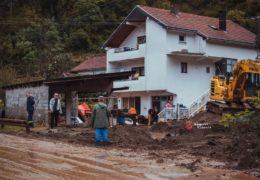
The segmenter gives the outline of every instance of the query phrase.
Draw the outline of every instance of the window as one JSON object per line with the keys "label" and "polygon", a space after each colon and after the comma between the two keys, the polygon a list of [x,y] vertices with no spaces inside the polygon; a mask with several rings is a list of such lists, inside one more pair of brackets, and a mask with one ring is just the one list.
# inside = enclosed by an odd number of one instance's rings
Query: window
{"label": "window", "polygon": [[132,73],[133,71],[132,78],[134,80],[138,80],[139,76],[144,76],[145,75],[144,72],[144,67],[136,67],[132,68]]}
{"label": "window", "polygon": [[210,67],[206,67],[206,73],[210,73]]}
{"label": "window", "polygon": [[137,37],[137,44],[142,44],[146,43],[146,36],[141,36]]}
{"label": "window", "polygon": [[124,110],[125,109],[129,109],[131,107],[135,107],[135,97],[124,97],[123,99],[122,97],[123,105]]}
{"label": "window", "polygon": [[181,65],[181,73],[187,73],[187,63],[182,62]]}
{"label": "window", "polygon": [[185,35],[179,35],[179,42],[186,42],[185,37]]}
{"label": "window", "polygon": [[232,74],[233,68],[237,61],[236,59],[223,58],[223,59],[215,63],[216,67],[216,75],[222,75],[226,76]]}
{"label": "window", "polygon": [[234,65],[236,64],[236,60],[234,59],[228,59],[226,60],[227,66],[227,73],[232,73]]}

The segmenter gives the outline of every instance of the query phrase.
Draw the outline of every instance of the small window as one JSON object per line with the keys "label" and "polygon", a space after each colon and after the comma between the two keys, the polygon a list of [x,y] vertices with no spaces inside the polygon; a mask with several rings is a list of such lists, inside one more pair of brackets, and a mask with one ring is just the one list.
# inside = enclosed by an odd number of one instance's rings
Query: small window
{"label": "small window", "polygon": [[181,73],[187,73],[187,63],[182,62],[181,65]]}
{"label": "small window", "polygon": [[146,43],[146,36],[141,36],[137,37],[137,44],[142,44]]}
{"label": "small window", "polygon": [[206,73],[210,73],[210,67],[206,67]]}
{"label": "small window", "polygon": [[179,42],[186,42],[185,37],[184,35],[179,35]]}

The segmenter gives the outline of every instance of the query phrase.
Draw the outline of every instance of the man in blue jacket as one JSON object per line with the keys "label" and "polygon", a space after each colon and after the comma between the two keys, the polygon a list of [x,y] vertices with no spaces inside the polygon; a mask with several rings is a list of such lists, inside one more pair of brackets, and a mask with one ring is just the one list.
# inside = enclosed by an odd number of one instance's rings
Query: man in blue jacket
{"label": "man in blue jacket", "polygon": [[26,102],[27,106],[28,117],[27,120],[27,125],[30,127],[34,127],[33,120],[34,106],[35,102],[34,98],[31,93],[32,92],[28,92],[27,95],[27,104]]}

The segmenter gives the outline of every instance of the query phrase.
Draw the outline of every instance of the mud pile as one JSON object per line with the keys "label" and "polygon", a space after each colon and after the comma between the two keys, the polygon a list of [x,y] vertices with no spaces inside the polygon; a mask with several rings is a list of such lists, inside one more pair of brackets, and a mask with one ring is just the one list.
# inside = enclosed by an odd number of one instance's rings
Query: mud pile
{"label": "mud pile", "polygon": [[[191,119],[193,123],[208,123],[211,128],[200,129],[195,126],[194,125],[192,131],[185,130],[185,121],[175,121],[164,123],[160,123],[154,124],[150,129],[146,126],[136,126],[120,125],[108,129],[109,133],[109,139],[111,142],[110,148],[126,148],[135,150],[146,150],[149,152],[155,152],[154,158],[158,158],[157,156],[159,153],[161,158],[174,158],[175,156],[169,156],[169,152],[180,153],[186,153],[191,154],[199,158],[202,157],[207,157],[223,161],[227,163],[228,167],[241,169],[260,168],[260,160],[259,139],[257,136],[256,129],[249,125],[234,126],[231,128],[225,128],[219,124],[220,115],[205,112],[204,113],[200,113]],[[28,136],[25,132],[22,136],[26,136],[43,139],[66,142],[79,145],[90,146],[95,146],[95,130],[90,128],[84,128],[80,127],[76,128],[67,128],[61,127],[55,130],[57,131],[47,130],[41,130],[32,132]],[[159,139],[153,138],[157,136],[161,138]]]}
{"label": "mud pile", "polygon": [[147,145],[155,143],[155,140],[153,139],[152,138],[147,127],[141,126],[118,126],[111,128],[109,131],[109,136],[111,141],[113,145],[120,147],[135,148],[145,148]]}

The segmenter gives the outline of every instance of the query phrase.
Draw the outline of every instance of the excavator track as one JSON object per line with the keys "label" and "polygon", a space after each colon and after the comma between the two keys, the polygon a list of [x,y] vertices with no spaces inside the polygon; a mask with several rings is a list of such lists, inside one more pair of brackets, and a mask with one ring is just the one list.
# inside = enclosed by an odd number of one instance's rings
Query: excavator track
{"label": "excavator track", "polygon": [[222,115],[223,114],[230,113],[232,114],[237,112],[246,110],[246,109],[250,110],[254,110],[255,108],[249,104],[247,103],[229,103],[214,101],[209,101],[207,104],[207,111]]}

